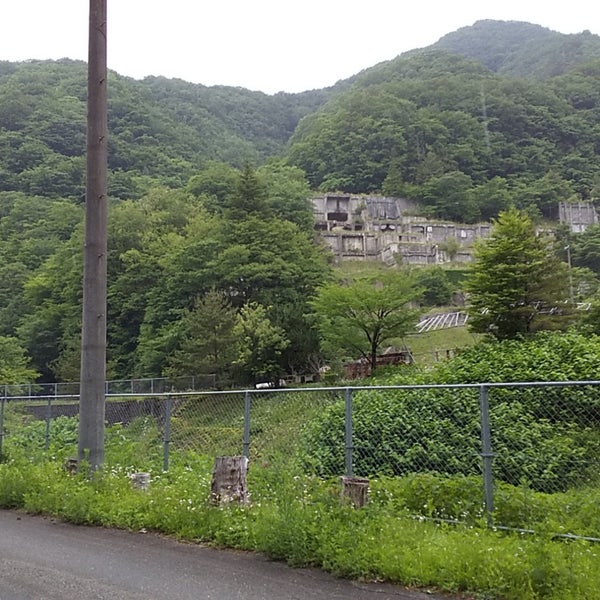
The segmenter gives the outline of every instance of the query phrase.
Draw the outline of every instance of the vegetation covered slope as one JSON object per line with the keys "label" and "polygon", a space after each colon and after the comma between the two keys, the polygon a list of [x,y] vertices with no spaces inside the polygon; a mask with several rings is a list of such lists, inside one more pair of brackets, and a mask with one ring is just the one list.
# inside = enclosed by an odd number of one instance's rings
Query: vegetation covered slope
{"label": "vegetation covered slope", "polygon": [[[270,96],[240,88],[210,87],[157,77],[136,81],[111,72],[109,84],[109,146],[110,192],[113,197],[138,198],[153,181],[172,187],[182,187],[207,160],[220,160],[239,167],[245,161],[260,163],[270,156],[280,153],[300,118],[320,105],[331,94],[330,90]],[[61,61],[0,62],[0,191],[20,191],[32,195],[81,199],[83,195],[87,75],[85,63],[67,60]]]}
{"label": "vegetation covered slope", "polygon": [[482,20],[469,27],[465,27],[446,35],[433,45],[434,48],[452,52],[477,60],[496,73],[512,77],[544,79],[561,75],[583,63],[589,62],[600,58],[600,38],[587,31],[578,34],[566,35],[529,23]]}
{"label": "vegetation covered slope", "polygon": [[[558,199],[594,197],[598,175],[600,38],[587,32],[570,37],[527,23],[483,21],[449,34],[427,49],[410,52],[375,66],[329,88],[294,94],[268,95],[239,88],[220,86],[209,87],[155,76],[138,81],[111,73],[109,86],[110,192],[114,198],[139,198],[155,182],[180,188],[209,160],[223,161],[239,168],[246,160],[258,165],[271,156],[285,154],[291,163],[304,169],[313,188],[354,192],[382,192],[415,197],[428,205],[433,215],[468,220],[490,217],[517,197],[522,205],[533,205],[544,211]],[[54,61],[0,62],[0,191],[18,191],[31,195],[83,199],[86,75],[84,62]]]}
{"label": "vegetation covered slope", "polygon": [[531,206],[547,216],[558,201],[574,197],[588,199],[597,195],[600,172],[597,159],[600,128],[600,93],[597,84],[600,73],[600,61],[586,63],[564,75],[544,81],[508,78],[494,74],[480,62],[442,51],[431,49],[395,59],[364,72],[355,78],[353,87],[333,98],[321,108],[301,121],[291,140],[288,160],[305,170],[312,186],[328,191],[339,189],[357,193],[382,191],[389,195],[407,196],[417,199],[438,217],[470,221],[489,218],[513,202],[523,208]]}
{"label": "vegetation covered slope", "polygon": [[[213,290],[227,294],[236,311],[253,302],[269,308],[273,324],[284,329],[290,345],[281,350],[286,372],[315,366],[316,332],[305,319],[309,299],[326,276],[325,254],[314,245],[309,197],[313,191],[379,192],[415,198],[430,215],[461,221],[489,220],[511,204],[551,218],[559,200],[597,198],[600,185],[600,63],[586,50],[560,76],[543,79],[508,78],[487,68],[484,55],[468,58],[436,48],[409,53],[367,70],[326,90],[271,96],[238,88],[208,87],[157,77],[137,81],[110,73],[109,154],[111,206],[109,312],[110,374],[121,377],[164,374],[178,365],[169,361],[175,350],[189,343],[187,327],[201,322],[204,297]],[[77,361],[81,292],[82,206],[85,168],[86,70],[83,62],[64,60],[0,64],[0,335],[18,338],[43,378],[72,378]],[[515,24],[489,22],[461,33],[463,37],[504,31],[508,46]],[[239,166],[247,161],[259,165],[245,192]],[[254,201],[249,214],[236,213],[235,198]],[[573,266],[587,266],[583,256],[573,241]],[[505,59],[519,55],[512,46],[498,51]],[[591,49],[598,36],[584,35]]]}
{"label": "vegetation covered slope", "polygon": [[[195,178],[189,191],[155,188],[137,200],[117,200],[109,206],[108,305],[109,378],[167,374],[172,375],[221,371],[228,384],[235,368],[238,382],[242,368],[230,338],[233,322],[216,336],[213,329],[247,306],[254,318],[253,332],[260,332],[263,338],[251,337],[243,352],[247,364],[256,365],[256,355],[272,362],[271,350],[286,370],[305,372],[318,343],[306,320],[307,302],[328,272],[325,251],[314,241],[308,188],[301,171],[272,162],[255,173],[248,166],[242,172],[221,164]],[[43,379],[78,380],[82,283],[83,208],[74,201],[29,196],[15,192],[0,192],[0,335],[17,338]],[[250,368],[243,379],[264,375],[259,368]],[[206,300],[213,291],[219,300],[206,307]],[[201,323],[212,325],[209,332],[198,334]],[[274,345],[274,333],[286,340]],[[215,358],[208,366],[205,359],[209,353]]]}

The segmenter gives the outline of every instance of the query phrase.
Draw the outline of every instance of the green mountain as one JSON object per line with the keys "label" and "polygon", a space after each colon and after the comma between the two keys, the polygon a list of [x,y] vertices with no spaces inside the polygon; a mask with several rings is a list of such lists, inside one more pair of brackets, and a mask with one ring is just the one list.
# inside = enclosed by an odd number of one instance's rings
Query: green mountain
{"label": "green mountain", "polygon": [[[222,161],[239,167],[246,161],[260,163],[270,156],[280,154],[300,119],[324,103],[334,91],[330,89],[294,94],[268,95],[243,89],[221,86],[209,87],[154,76],[138,81],[111,72],[109,80],[109,167],[111,171],[111,195],[118,197],[137,197],[154,182],[180,188],[208,161]],[[34,195],[81,198],[83,194],[87,72],[85,63],[67,60],[55,61],[30,61],[19,63],[0,62],[0,191],[20,191]]]}
{"label": "green mountain", "polygon": [[[598,140],[600,136],[600,37],[587,32],[567,36],[529,23],[481,21],[447,35],[429,48],[408,52],[324,89],[301,93],[269,95],[240,88],[200,85],[153,76],[140,81],[109,73],[109,142],[110,195],[119,198],[138,198],[156,183],[179,189],[210,162],[219,161],[238,167],[247,162],[258,165],[275,155],[304,170],[313,189],[409,196],[420,202],[432,216],[465,220],[488,218],[514,201],[548,215],[557,200],[596,198],[599,184]],[[80,61],[52,61],[0,62],[0,191],[82,200],[84,192],[86,65]]]}
{"label": "green mountain", "polygon": [[[383,192],[388,195],[405,196],[418,200],[431,217],[470,221],[489,219],[512,203],[551,218],[558,202],[574,199],[592,200],[600,196],[600,169],[598,165],[600,126],[600,37],[587,33],[569,37],[529,24],[485,21],[451,34],[429,48],[413,51],[365,70],[352,78],[352,86],[336,95],[316,111],[303,118],[291,139],[287,158],[305,171],[312,187],[325,191],[342,190],[355,193]],[[562,62],[554,59],[556,52],[565,58]]]}
{"label": "green mountain", "polygon": [[512,77],[533,78],[544,79],[561,75],[584,63],[600,59],[600,37],[592,34],[588,31],[571,35],[565,35],[540,26],[523,22],[482,20],[469,27],[462,28],[441,38],[433,47],[465,56],[477,60],[496,73]]}

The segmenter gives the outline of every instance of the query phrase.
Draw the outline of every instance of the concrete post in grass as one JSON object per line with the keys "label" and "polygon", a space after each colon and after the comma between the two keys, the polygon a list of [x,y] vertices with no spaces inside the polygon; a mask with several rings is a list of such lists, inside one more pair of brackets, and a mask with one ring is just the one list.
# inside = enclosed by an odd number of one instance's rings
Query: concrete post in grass
{"label": "concrete post in grass", "polygon": [[133,473],[130,477],[133,488],[137,490],[144,491],[148,491],[150,483],[150,473],[146,472],[136,472],[138,473]]}

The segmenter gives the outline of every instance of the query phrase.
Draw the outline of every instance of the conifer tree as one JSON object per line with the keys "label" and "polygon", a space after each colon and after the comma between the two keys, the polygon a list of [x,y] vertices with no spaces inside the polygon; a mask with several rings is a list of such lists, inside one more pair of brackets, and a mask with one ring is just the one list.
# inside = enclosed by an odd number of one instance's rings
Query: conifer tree
{"label": "conifer tree", "polygon": [[212,289],[205,296],[196,298],[193,308],[185,312],[182,318],[181,323],[184,333],[181,346],[169,359],[168,374],[173,376],[200,375],[212,374],[216,377],[216,381],[219,386],[229,382],[231,375],[231,365],[235,358],[233,329],[236,322],[236,312],[224,293]]}
{"label": "conifer tree", "polygon": [[236,187],[235,193],[231,195],[227,203],[225,215],[229,220],[236,221],[242,220],[250,216],[256,216],[264,218],[270,216],[271,211],[268,206],[266,188],[264,184],[261,180],[252,166],[246,163],[239,175]]}
{"label": "conifer tree", "polygon": [[475,255],[475,263],[471,271],[466,288],[470,295],[469,322],[471,331],[491,334],[499,339],[509,339],[547,329],[565,329],[573,319],[573,308],[569,301],[569,282],[567,265],[557,257],[551,239],[543,235],[538,235],[531,219],[524,213],[512,208],[500,214],[492,229],[491,236],[478,244]]}

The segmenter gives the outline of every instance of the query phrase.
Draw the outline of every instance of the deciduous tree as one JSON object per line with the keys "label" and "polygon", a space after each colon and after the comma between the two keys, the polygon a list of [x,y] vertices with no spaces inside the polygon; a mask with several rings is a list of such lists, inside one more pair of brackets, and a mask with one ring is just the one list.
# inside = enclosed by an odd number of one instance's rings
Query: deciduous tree
{"label": "deciduous tree", "polygon": [[29,367],[29,362],[25,351],[16,338],[0,336],[0,384],[13,384],[34,381],[38,375],[34,370]]}
{"label": "deciduous tree", "polygon": [[279,379],[280,374],[280,358],[282,353],[289,344],[284,330],[271,322],[266,307],[254,302],[244,306],[240,311],[233,331],[237,339],[238,356],[237,363],[246,376],[256,381],[263,380],[273,381]]}
{"label": "deciduous tree", "polygon": [[409,274],[402,272],[390,272],[372,277],[367,277],[348,282],[337,282],[329,283],[321,287],[311,304],[316,314],[317,324],[326,353],[340,357],[353,358],[361,356],[368,360],[373,370],[376,366],[377,355],[385,343],[404,335],[414,326],[418,312],[409,304],[418,297],[421,291],[416,285],[414,280]]}

